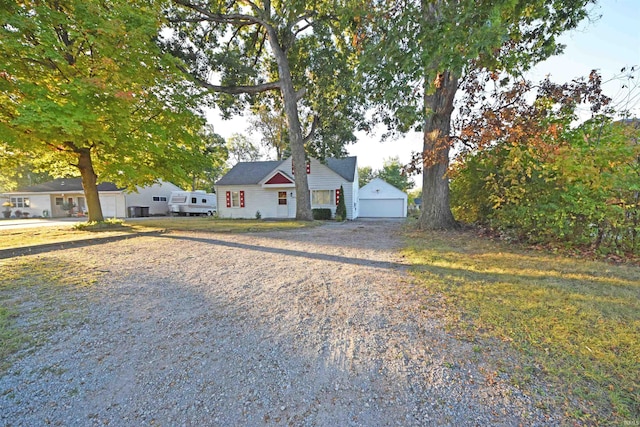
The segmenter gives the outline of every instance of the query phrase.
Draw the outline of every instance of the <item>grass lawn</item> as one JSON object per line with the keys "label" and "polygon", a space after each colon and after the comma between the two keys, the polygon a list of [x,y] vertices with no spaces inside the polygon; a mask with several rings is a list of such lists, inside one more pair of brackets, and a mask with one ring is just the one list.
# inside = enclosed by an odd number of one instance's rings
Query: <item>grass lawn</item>
{"label": "grass lawn", "polygon": [[429,232],[407,231],[405,255],[413,265],[412,271],[417,281],[431,291],[443,295],[447,305],[447,325],[462,338],[472,340],[476,337],[488,335],[511,343],[523,356],[522,368],[513,374],[516,385],[527,391],[527,379],[534,372],[541,372],[561,398],[556,404],[561,406],[570,417],[586,423],[621,425],[640,421],[640,267],[588,261],[546,253],[530,251],[476,236],[473,232]]}
{"label": "grass lawn", "polygon": [[35,245],[66,242],[101,237],[106,237],[148,231],[197,231],[239,233],[296,229],[314,226],[322,223],[317,221],[310,222],[288,221],[246,220],[235,220],[215,219],[206,217],[170,218],[163,217],[134,221],[116,222],[105,227],[96,227],[86,226],[86,223],[79,223],[75,226],[45,227],[34,227],[19,229],[0,230],[0,249],[8,249]]}
{"label": "grass lawn", "polygon": [[21,355],[38,347],[46,342],[54,331],[71,323],[83,322],[86,312],[86,305],[80,290],[95,284],[100,273],[93,269],[69,264],[59,258],[46,260],[35,257],[19,257],[0,261],[0,335],[0,376]]}
{"label": "grass lawn", "polygon": [[65,242],[87,239],[99,237],[115,236],[133,232],[131,229],[124,227],[117,227],[103,230],[99,233],[83,230],[75,230],[71,226],[34,227],[19,229],[0,230],[0,249],[6,249],[52,243]]}
{"label": "grass lawn", "polygon": [[259,232],[285,230],[298,229],[320,225],[323,222],[317,221],[273,220],[216,219],[208,217],[159,217],[137,221],[129,221],[124,224],[137,231],[144,231],[154,229],[184,231],[200,231],[234,233]]}

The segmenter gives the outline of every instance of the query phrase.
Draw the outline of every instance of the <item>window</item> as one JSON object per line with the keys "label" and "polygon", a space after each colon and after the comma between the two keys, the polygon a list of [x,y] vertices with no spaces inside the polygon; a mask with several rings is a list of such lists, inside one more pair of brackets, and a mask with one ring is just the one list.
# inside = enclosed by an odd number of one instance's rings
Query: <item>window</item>
{"label": "window", "polygon": [[245,208],[245,196],[244,191],[226,191],[226,207],[231,208],[229,207],[238,208]]}
{"label": "window", "polygon": [[152,200],[155,202],[166,202],[167,200],[167,198],[162,196],[153,196]]}
{"label": "window", "polygon": [[279,192],[278,193],[278,204],[281,205],[287,205],[287,192],[285,191],[281,191]]}
{"label": "window", "polygon": [[11,197],[10,200],[13,207],[22,208],[29,207],[30,203],[29,198],[23,197]]}
{"label": "window", "polygon": [[56,197],[55,200],[55,205],[58,206],[62,206],[64,202],[63,198],[61,197]]}
{"label": "window", "polygon": [[197,199],[196,197],[192,197],[191,199],[191,203],[193,204],[197,204]]}
{"label": "window", "polygon": [[201,203],[206,204],[207,202],[208,201],[204,198],[200,200],[203,202]]}
{"label": "window", "polygon": [[311,195],[311,205],[333,205],[334,199],[334,190],[312,190]]}

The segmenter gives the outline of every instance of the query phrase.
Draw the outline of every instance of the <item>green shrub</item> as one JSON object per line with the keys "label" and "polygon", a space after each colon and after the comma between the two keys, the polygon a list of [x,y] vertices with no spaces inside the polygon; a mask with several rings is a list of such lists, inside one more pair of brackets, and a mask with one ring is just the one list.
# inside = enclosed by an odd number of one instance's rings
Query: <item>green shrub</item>
{"label": "green shrub", "polygon": [[483,224],[519,240],[535,244],[550,244],[568,247],[588,247],[602,254],[640,254],[640,186],[637,181],[640,170],[640,147],[637,143],[639,130],[630,125],[592,121],[564,133],[545,150],[529,145],[499,144],[489,149],[478,152],[456,166],[452,175],[451,193],[452,211],[460,221]]}
{"label": "green shrub", "polygon": [[332,214],[331,209],[327,208],[314,208],[316,209],[312,209],[313,218],[316,220],[331,220]]}

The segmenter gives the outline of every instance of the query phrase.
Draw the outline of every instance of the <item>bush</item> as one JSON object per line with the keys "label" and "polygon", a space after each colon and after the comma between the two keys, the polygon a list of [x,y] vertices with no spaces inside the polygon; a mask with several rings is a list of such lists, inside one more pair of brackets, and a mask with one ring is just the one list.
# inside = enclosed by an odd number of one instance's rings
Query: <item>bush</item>
{"label": "bush", "polygon": [[639,226],[640,222],[640,200],[638,183],[640,146],[636,143],[640,130],[623,123],[603,125],[598,122],[587,122],[579,128],[562,135],[551,148],[524,145],[500,144],[475,154],[456,166],[452,174],[451,192],[452,210],[458,220],[484,225],[512,238],[534,244],[549,244],[577,248],[589,248],[603,254],[640,254]]}
{"label": "bush", "polygon": [[256,219],[258,220],[262,218],[260,211],[258,211],[260,210],[256,211],[255,216]]}
{"label": "bush", "polygon": [[331,220],[332,214],[331,209],[327,208],[314,208],[316,209],[312,209],[313,218],[316,220]]}

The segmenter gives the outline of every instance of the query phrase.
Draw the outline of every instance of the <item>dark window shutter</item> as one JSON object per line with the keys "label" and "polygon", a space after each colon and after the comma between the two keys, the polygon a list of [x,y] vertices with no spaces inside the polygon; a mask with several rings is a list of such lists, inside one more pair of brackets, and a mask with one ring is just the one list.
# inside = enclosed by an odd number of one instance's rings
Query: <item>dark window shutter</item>
{"label": "dark window shutter", "polygon": [[307,160],[306,165],[306,173],[309,174],[310,174],[310,160]]}
{"label": "dark window shutter", "polygon": [[340,189],[336,189],[335,192],[335,201],[336,207],[339,203],[340,197]]}
{"label": "dark window shutter", "polygon": [[226,207],[229,208],[231,207],[231,193],[232,192],[228,191],[226,193]]}
{"label": "dark window shutter", "polygon": [[245,207],[245,193],[244,191],[240,191],[240,207],[243,208]]}

